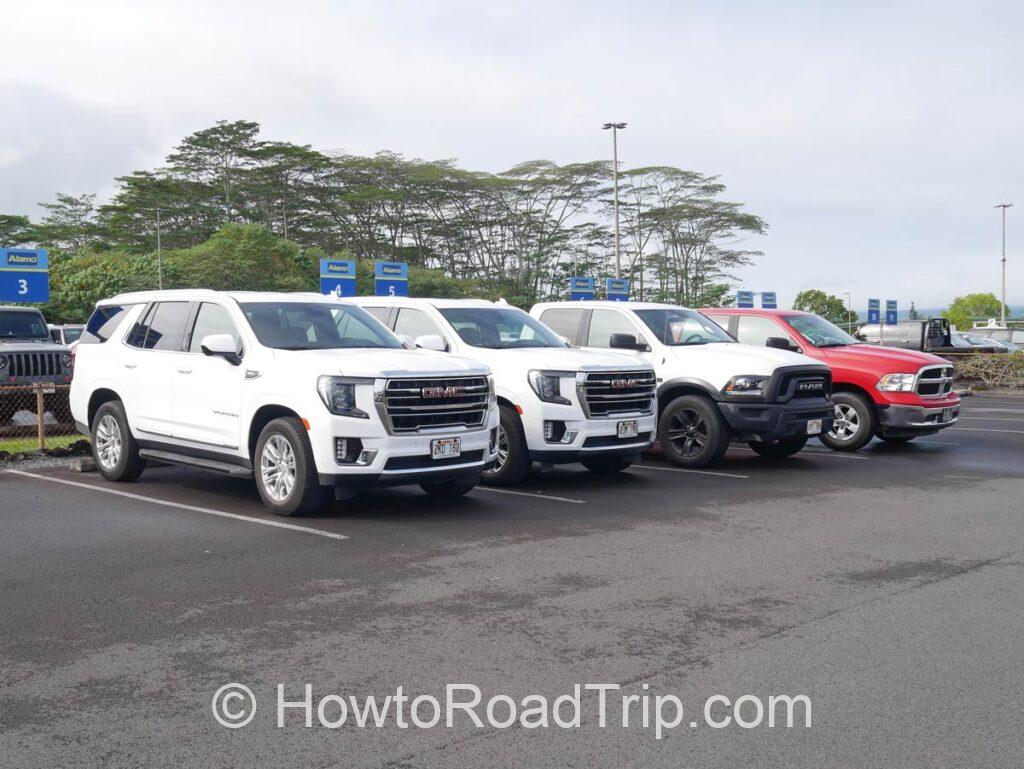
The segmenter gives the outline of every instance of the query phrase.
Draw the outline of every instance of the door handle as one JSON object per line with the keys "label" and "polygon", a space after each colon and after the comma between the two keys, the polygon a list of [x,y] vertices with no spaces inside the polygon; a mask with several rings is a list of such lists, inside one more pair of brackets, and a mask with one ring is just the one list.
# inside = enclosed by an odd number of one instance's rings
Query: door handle
{"label": "door handle", "polygon": [[188,374],[192,373],[192,369],[190,368],[184,367],[180,367],[176,370],[182,374]]}
{"label": "door handle", "polygon": [[129,369],[133,369],[137,367],[137,363],[133,362],[124,362],[123,365],[124,367]]}

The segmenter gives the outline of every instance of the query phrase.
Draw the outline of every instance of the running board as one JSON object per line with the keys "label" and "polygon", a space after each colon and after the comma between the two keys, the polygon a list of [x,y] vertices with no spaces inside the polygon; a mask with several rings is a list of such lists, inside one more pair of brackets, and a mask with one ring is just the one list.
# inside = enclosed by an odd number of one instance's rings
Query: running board
{"label": "running board", "polygon": [[215,460],[201,458],[159,450],[147,449],[140,449],[139,453],[141,457],[179,465],[187,466],[228,475],[237,478],[253,478],[253,470],[241,466]]}

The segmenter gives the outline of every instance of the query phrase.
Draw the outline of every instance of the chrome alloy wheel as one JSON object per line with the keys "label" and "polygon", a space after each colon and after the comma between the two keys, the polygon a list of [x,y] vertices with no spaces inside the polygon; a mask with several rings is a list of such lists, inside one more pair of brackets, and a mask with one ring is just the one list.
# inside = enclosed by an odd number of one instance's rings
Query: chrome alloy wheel
{"label": "chrome alloy wheel", "polygon": [[835,440],[842,441],[850,441],[856,436],[861,427],[858,413],[853,407],[847,404],[835,404],[834,409],[835,416],[832,428],[829,432],[829,436]]}
{"label": "chrome alloy wheel", "polygon": [[119,462],[122,454],[122,434],[117,420],[111,414],[106,414],[100,420],[96,429],[96,455],[98,463],[107,471],[113,470]]}
{"label": "chrome alloy wheel", "polygon": [[497,456],[494,465],[483,473],[486,475],[494,475],[501,471],[509,459],[510,451],[510,443],[506,432],[500,422],[497,428],[497,437],[496,442]]}
{"label": "chrome alloy wheel", "polygon": [[700,453],[708,443],[708,426],[700,415],[695,411],[688,409],[681,409],[671,415],[668,427],[668,440],[683,457],[693,457]]}
{"label": "chrome alloy wheel", "polygon": [[267,495],[276,502],[283,502],[289,498],[296,484],[296,460],[294,451],[289,441],[283,435],[272,435],[265,444],[260,459],[260,469],[263,486]]}

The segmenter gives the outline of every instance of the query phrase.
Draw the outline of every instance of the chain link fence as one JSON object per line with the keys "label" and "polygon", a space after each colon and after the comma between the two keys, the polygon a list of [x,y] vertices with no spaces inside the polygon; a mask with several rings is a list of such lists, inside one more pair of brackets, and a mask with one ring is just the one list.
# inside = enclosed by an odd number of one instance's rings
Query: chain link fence
{"label": "chain link fence", "polygon": [[1019,389],[1024,393],[1024,352],[1003,353],[945,353],[940,356],[951,362],[955,370],[954,386],[958,389],[989,389],[996,388]]}
{"label": "chain link fence", "polygon": [[77,434],[69,403],[70,385],[34,384],[17,386],[0,386],[0,460],[8,459],[27,452],[44,451],[51,454],[76,453],[83,449],[81,436]]}

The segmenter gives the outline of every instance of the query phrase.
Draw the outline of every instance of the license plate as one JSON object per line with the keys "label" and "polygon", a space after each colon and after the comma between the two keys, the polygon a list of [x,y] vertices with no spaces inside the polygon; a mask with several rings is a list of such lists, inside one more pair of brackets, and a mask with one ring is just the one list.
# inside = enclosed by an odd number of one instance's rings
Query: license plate
{"label": "license plate", "polygon": [[943,410],[941,420],[944,422],[948,422],[952,420],[953,414],[953,408],[947,408]]}
{"label": "license plate", "polygon": [[806,430],[807,435],[819,435],[822,431],[822,419],[817,419],[815,420],[808,420]]}
{"label": "license plate", "polygon": [[634,438],[638,436],[638,420],[630,420],[628,421],[621,421],[617,423],[617,436],[619,439]]}
{"label": "license plate", "polygon": [[461,456],[461,438],[456,437],[454,438],[436,439],[431,441],[431,458],[435,460],[454,458]]}
{"label": "license plate", "polygon": [[52,394],[56,393],[56,388],[54,387],[43,387],[42,390],[44,394]]}

